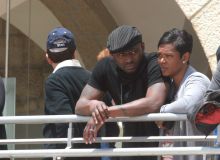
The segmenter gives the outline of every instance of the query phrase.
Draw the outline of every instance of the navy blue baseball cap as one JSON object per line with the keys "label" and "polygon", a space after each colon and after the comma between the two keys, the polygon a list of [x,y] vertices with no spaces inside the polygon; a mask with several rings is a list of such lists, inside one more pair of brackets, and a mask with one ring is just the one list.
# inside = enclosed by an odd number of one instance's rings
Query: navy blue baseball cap
{"label": "navy blue baseball cap", "polygon": [[58,27],[49,32],[47,42],[47,52],[50,53],[60,53],[68,51],[74,51],[76,48],[76,46],[74,38],[73,33],[67,29],[62,27]]}

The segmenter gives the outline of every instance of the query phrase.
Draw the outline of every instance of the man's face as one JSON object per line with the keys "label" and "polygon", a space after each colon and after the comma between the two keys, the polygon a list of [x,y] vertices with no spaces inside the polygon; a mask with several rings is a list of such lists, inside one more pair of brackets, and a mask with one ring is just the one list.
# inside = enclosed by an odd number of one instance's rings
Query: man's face
{"label": "man's face", "polygon": [[141,59],[143,55],[144,45],[143,43],[138,43],[138,44],[134,46],[130,49],[126,51],[115,53],[112,54],[113,58],[116,62],[117,64],[124,72],[129,73],[134,73],[137,69],[139,65]]}
{"label": "man's face", "polygon": [[180,54],[175,48],[173,45],[174,44],[163,44],[159,46],[158,53],[158,62],[161,68],[161,69],[163,76],[165,76],[173,78],[179,74],[183,69],[187,62],[183,60],[183,56],[182,58],[180,58]]}

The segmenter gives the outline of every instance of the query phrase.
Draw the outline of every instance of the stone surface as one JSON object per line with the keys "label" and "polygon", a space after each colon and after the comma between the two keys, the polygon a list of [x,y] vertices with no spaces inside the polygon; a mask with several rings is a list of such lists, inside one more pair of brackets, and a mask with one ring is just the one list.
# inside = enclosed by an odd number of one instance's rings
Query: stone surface
{"label": "stone surface", "polygon": [[220,9],[219,11],[220,5],[220,1],[218,0],[211,0],[213,1],[207,0],[193,0],[195,1],[187,0],[176,0],[176,1],[186,16],[191,22],[195,31],[196,31],[198,37],[203,47],[207,57],[212,70],[213,72],[216,68],[216,61],[215,54],[217,49],[220,44],[219,40],[220,34]]}

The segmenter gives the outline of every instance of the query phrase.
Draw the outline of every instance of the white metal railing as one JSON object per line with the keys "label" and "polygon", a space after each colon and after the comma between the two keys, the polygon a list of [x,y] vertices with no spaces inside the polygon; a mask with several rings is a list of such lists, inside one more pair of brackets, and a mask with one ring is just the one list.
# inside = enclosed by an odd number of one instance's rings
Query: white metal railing
{"label": "white metal railing", "polygon": [[[55,123],[73,123],[86,122],[88,121],[90,117],[86,116],[70,115],[42,115],[38,116],[8,116],[0,117],[0,124],[36,124]],[[162,120],[171,121],[186,121],[187,119],[187,115],[183,114],[162,113],[161,113],[154,113],[150,114],[141,116],[133,117],[128,117],[110,118],[106,121],[109,122],[117,122],[119,121],[124,122],[128,122],[147,121],[164,121]]]}
{"label": "white metal railing", "polygon": [[152,148],[126,148],[104,149],[60,149],[28,150],[16,150],[0,151],[0,156],[1,158],[5,157],[10,158],[10,157],[21,158],[37,158],[56,157],[93,157],[110,156],[114,157],[115,156],[150,156],[171,155],[209,155],[220,154],[220,148],[208,147],[172,147],[172,150],[168,147],[156,147]]}
{"label": "white metal railing", "polygon": [[[208,136],[165,136],[161,136],[137,137],[99,137],[97,138],[95,143],[99,143],[120,142],[153,142],[172,141],[202,141],[215,141],[217,140],[217,136],[215,135],[212,135]],[[39,138],[37,139],[12,139],[0,140],[0,143],[1,145],[6,144],[20,144],[18,145],[27,144],[43,144],[45,143],[50,144],[54,144],[63,143],[67,144],[68,140],[68,138]],[[84,142],[83,138],[72,138],[71,141],[71,143],[84,143]]]}
{"label": "white metal railing", "polygon": [[[220,154],[220,148],[216,147],[172,147],[172,149],[163,147],[149,148],[126,148],[104,149],[70,149],[72,143],[83,143],[83,138],[72,138],[72,123],[87,122],[90,117],[81,116],[73,115],[43,115],[39,116],[10,116],[0,117],[0,124],[34,124],[57,123],[69,123],[68,136],[67,138],[50,138],[28,139],[12,139],[0,140],[0,144],[31,144],[66,143],[68,148],[64,149],[54,149],[46,150],[42,149],[30,150],[14,150],[0,151],[0,157],[5,158],[35,158],[52,157],[55,159],[54,157],[82,157],[105,156],[139,156],[168,155],[203,155],[203,157],[210,154]],[[170,140],[175,141],[217,141],[219,136],[207,136],[209,137],[201,136],[166,136],[134,137],[101,137],[97,138],[97,143],[106,142],[150,142]],[[153,113],[147,115],[135,117],[130,117],[110,118],[107,122],[115,122],[120,121],[124,122],[151,121],[186,121],[188,117],[184,114],[160,113]]]}

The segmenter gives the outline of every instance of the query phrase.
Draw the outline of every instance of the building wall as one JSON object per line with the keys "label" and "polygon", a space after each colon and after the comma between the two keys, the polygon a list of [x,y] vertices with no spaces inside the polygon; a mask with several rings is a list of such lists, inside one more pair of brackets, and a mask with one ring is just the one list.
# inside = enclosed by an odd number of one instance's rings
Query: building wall
{"label": "building wall", "polygon": [[209,64],[213,72],[216,68],[216,56],[215,54],[220,44],[220,9],[219,11],[220,5],[220,1],[218,0],[198,0],[194,1],[188,0],[176,0],[177,3],[186,16],[188,20],[192,23],[192,25],[201,44],[208,59]]}

